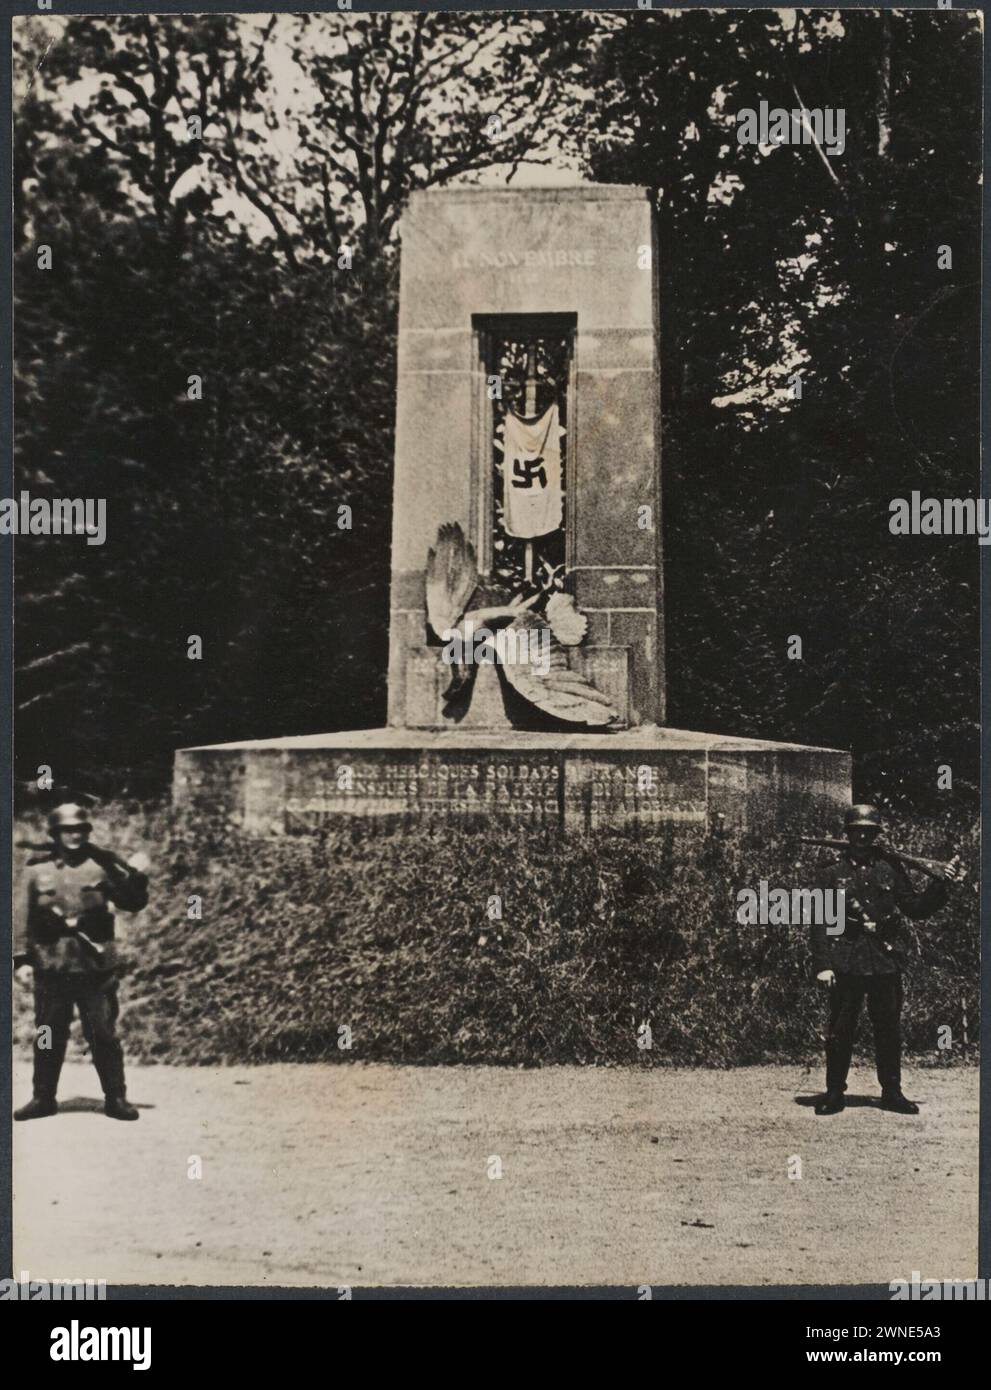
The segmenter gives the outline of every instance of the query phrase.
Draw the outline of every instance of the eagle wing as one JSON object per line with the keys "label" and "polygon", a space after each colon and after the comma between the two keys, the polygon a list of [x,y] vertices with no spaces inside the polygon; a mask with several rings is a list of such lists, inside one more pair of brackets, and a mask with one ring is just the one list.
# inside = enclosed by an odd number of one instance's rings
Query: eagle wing
{"label": "eagle wing", "polygon": [[[540,649],[529,648],[530,661],[502,662],[502,669],[511,686],[528,702],[552,717],[566,722],[594,727],[606,727],[619,720],[619,714],[607,696],[598,690],[579,673],[569,669],[563,647],[554,635],[551,626],[543,616],[526,611],[514,619],[506,631],[520,633],[526,632],[541,643]],[[541,649],[549,652],[549,662],[539,661]]]}
{"label": "eagle wing", "polygon": [[478,580],[477,563],[474,549],[466,539],[459,523],[441,525],[438,532],[436,547],[428,550],[426,573],[426,605],[429,624],[439,638],[459,624]]}

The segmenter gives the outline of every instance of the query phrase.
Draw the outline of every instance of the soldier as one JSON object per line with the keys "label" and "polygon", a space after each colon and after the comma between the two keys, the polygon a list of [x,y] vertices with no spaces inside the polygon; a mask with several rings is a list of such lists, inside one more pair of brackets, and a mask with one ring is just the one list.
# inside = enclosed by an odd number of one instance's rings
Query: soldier
{"label": "soldier", "polygon": [[25,914],[15,922],[14,962],[18,978],[26,982],[33,973],[36,1029],[34,1048],[33,1099],[14,1113],[16,1121],[55,1115],[57,1086],[66,1049],[74,1006],[78,1008],[82,1025],[105,1096],[105,1114],[117,1120],[137,1120],[140,1114],[126,1099],[122,1048],[115,1031],[118,1006],[113,907],[135,912],[147,905],[147,875],[90,841],[91,826],[82,808],[71,803],[57,807],[47,819],[53,845],[29,861]]}
{"label": "soldier", "polygon": [[931,865],[936,878],[922,893],[916,893],[900,860],[894,854],[874,847],[883,824],[878,810],[870,805],[854,805],[845,814],[845,831],[849,846],[836,861],[823,867],[819,881],[822,888],[845,891],[845,922],[841,934],[829,935],[823,922],[812,927],[812,955],[816,978],[829,992],[830,1023],[827,1044],[826,1092],[815,1104],[815,1114],[823,1116],[841,1112],[855,1035],[864,996],[874,1032],[877,1076],[882,1090],[882,1107],[903,1114],[918,1114],[918,1106],[902,1095],[900,1017],[903,996],[902,971],[905,963],[899,912],[913,920],[925,920],[946,903],[948,882],[962,881],[965,872],[954,863]]}

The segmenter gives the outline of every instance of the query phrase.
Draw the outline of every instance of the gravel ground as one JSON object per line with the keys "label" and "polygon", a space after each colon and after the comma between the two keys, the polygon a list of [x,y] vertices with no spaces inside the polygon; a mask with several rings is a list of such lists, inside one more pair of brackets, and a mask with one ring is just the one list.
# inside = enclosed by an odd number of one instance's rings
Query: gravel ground
{"label": "gravel ground", "polygon": [[[975,1069],[909,1071],[905,1091],[923,1105],[919,1118],[891,1115],[873,1106],[877,1082],[866,1068],[852,1074],[850,1107],[838,1117],[816,1119],[808,1102],[820,1078],[798,1066],[708,1070],[417,1068],[382,1065],[281,1065],[221,1068],[130,1067],[128,1092],[143,1114],[138,1124],[113,1123],[101,1114],[96,1074],[84,1063],[66,1063],[59,1116],[14,1127],[14,1267],[36,1277],[101,1277],[109,1283],[273,1286],[876,1283],[911,1277],[973,1278],[976,1266],[978,1075]],[[30,1094],[30,1067],[15,1064],[16,1099]],[[201,1159],[202,1177],[189,1177],[193,1155]],[[801,1159],[801,1179],[788,1178],[794,1158]]]}

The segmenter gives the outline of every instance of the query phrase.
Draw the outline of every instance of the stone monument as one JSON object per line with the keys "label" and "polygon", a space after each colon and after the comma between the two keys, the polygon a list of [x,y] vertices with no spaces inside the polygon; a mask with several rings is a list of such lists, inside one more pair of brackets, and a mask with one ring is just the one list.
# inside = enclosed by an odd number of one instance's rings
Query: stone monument
{"label": "stone monument", "polygon": [[822,824],[850,799],[850,756],[842,751],[665,728],[665,679],[655,239],[647,191],[629,186],[590,185],[555,189],[455,189],[414,194],[403,219],[391,583],[387,727],[186,749],[176,753],[174,795],[177,806],[221,809],[245,834],[268,835],[316,830],[333,818],[352,815],[457,821],[485,819],[580,828],[673,822],[777,825]]}

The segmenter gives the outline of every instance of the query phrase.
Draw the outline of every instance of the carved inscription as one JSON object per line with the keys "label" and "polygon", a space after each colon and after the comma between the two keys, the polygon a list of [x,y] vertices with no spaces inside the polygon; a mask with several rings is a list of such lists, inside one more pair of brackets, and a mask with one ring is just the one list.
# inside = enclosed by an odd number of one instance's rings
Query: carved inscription
{"label": "carved inscription", "polygon": [[587,828],[622,825],[634,821],[643,824],[658,824],[676,821],[703,821],[706,815],[704,770],[699,766],[665,764],[664,768],[632,759],[628,762],[578,761],[569,769],[570,777],[566,792],[568,820]]}
{"label": "carved inscription", "polygon": [[442,759],[395,760],[384,754],[381,760],[364,755],[349,761],[343,754],[335,769],[322,768],[319,777],[305,776],[301,770],[290,772],[286,811],[297,822],[319,823],[327,815],[419,814],[425,817],[444,816],[505,815],[522,821],[559,822],[559,768],[556,761],[529,762],[487,759],[455,760],[450,754]]}
{"label": "carved inscription", "polygon": [[329,818],[344,815],[407,815],[414,819],[491,817],[526,824],[565,824],[588,827],[625,824],[633,820],[645,824],[704,819],[706,790],[703,765],[690,762],[652,766],[633,753],[628,760],[566,759],[563,785],[560,759],[552,752],[521,759],[490,753],[477,757],[457,756],[454,750],[442,756],[355,753],[351,758],[343,751],[314,768],[313,759],[288,766],[285,803],[287,828],[294,830],[316,829]]}
{"label": "carved inscription", "polygon": [[577,250],[570,248],[551,249],[527,250],[519,253],[506,249],[491,251],[480,250],[473,253],[457,249],[451,253],[450,264],[456,270],[499,269],[514,269],[595,268],[597,263],[595,248]]}

